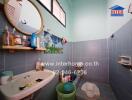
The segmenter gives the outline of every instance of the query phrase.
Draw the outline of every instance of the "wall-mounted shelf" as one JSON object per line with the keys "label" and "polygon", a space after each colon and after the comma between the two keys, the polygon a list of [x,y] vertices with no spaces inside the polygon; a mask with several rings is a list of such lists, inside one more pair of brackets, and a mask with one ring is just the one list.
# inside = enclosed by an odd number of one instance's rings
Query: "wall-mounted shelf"
{"label": "wall-mounted shelf", "polygon": [[132,65],[131,64],[127,64],[120,61],[118,61],[118,64],[125,65],[123,66],[128,66],[132,67]]}
{"label": "wall-mounted shelf", "polygon": [[[2,46],[2,49],[7,50],[15,50],[13,51],[20,50],[25,51],[30,50],[34,50],[33,48],[29,47],[16,46]],[[36,48],[35,50],[38,51],[45,51],[47,49],[45,48]]]}
{"label": "wall-mounted shelf", "polygon": [[120,64],[127,67],[131,68],[132,66],[132,61],[130,56],[119,56],[118,64]]}

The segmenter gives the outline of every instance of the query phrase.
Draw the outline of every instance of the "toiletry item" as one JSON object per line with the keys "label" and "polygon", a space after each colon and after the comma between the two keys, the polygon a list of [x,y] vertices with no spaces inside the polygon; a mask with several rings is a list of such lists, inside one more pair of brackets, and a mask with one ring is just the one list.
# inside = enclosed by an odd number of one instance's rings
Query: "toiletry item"
{"label": "toiletry item", "polygon": [[40,39],[41,38],[37,37],[37,48],[40,48]]}
{"label": "toiletry item", "polygon": [[35,67],[36,71],[40,71],[41,70],[40,65],[41,67],[41,59],[39,57],[38,60],[36,63],[36,69]]}
{"label": "toiletry item", "polygon": [[44,70],[44,63],[41,61],[40,65],[40,69],[43,70]]}
{"label": "toiletry item", "polygon": [[37,37],[35,33],[32,33],[30,41],[31,45],[31,48],[37,48]]}
{"label": "toiletry item", "polygon": [[25,46],[26,46],[26,43],[27,39],[26,35],[23,35],[22,38],[22,45]]}
{"label": "toiletry item", "polygon": [[62,71],[61,76],[61,82],[64,83],[66,82],[66,78],[64,72],[65,71]]}
{"label": "toiletry item", "polygon": [[0,78],[0,84],[2,85],[7,84],[11,79],[12,81],[13,73],[12,71],[11,71],[5,71],[1,73]]}
{"label": "toiletry item", "polygon": [[8,45],[9,47],[9,35],[8,26],[6,25],[4,30],[3,37],[3,45]]}
{"label": "toiletry item", "polygon": [[61,82],[64,83],[65,83],[65,77],[61,77]]}
{"label": "toiletry item", "polygon": [[67,81],[66,77],[63,77],[63,83],[66,83]]}
{"label": "toiletry item", "polygon": [[59,73],[57,74],[59,74],[59,78],[58,78],[60,83],[61,82],[62,82],[61,72]]}
{"label": "toiletry item", "polygon": [[13,28],[13,30],[9,35],[10,46],[14,46],[15,44],[15,28]]}
{"label": "toiletry item", "polygon": [[65,80],[65,82],[69,82],[71,79],[70,80],[70,75],[66,75],[64,78]]}
{"label": "toiletry item", "polygon": [[29,47],[30,45],[30,37],[29,39],[30,36],[23,35],[22,38],[22,45],[26,47]]}
{"label": "toiletry item", "polygon": [[63,74],[62,70],[59,74],[59,78],[60,82],[63,82]]}
{"label": "toiletry item", "polygon": [[20,35],[15,35],[15,45],[22,45],[22,40]]}
{"label": "toiletry item", "polygon": [[69,75],[68,74],[67,79],[68,82],[71,81],[71,76]]}

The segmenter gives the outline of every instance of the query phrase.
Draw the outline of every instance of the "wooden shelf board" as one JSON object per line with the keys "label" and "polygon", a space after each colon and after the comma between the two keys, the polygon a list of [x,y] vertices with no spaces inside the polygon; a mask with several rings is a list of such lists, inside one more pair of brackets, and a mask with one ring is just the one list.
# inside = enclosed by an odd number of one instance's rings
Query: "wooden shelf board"
{"label": "wooden shelf board", "polygon": [[45,48],[36,48],[35,50],[41,51],[45,51],[47,49]]}
{"label": "wooden shelf board", "polygon": [[131,66],[132,68],[132,65],[123,63],[124,62],[118,61],[119,64],[127,66]]}
{"label": "wooden shelf board", "polygon": [[[13,50],[33,50],[33,48],[29,47],[16,46],[2,46],[2,49]],[[43,51],[47,49],[43,48],[36,48],[35,50],[39,51]]]}

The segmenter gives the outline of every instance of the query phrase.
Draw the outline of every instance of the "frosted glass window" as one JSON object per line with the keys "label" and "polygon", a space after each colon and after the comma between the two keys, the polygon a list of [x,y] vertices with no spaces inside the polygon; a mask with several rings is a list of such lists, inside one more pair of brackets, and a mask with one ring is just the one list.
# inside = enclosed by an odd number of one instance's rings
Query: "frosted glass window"
{"label": "frosted glass window", "polygon": [[64,26],[65,24],[65,13],[61,6],[60,5],[56,0],[53,0],[53,14]]}
{"label": "frosted glass window", "polygon": [[36,0],[45,8],[46,8],[47,11],[52,15],[65,27],[66,27],[66,13],[65,12],[58,1],[56,0]]}
{"label": "frosted glass window", "polygon": [[38,0],[41,4],[45,6],[47,9],[51,11],[51,0]]}

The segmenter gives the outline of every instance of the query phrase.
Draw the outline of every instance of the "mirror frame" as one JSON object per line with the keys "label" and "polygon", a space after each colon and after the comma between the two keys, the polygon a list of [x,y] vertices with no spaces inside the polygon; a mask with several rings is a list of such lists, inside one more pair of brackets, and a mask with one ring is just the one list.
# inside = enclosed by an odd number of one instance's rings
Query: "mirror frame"
{"label": "mirror frame", "polygon": [[[7,3],[9,3],[5,0],[4,5],[4,12],[9,23],[15,28],[17,28],[15,29],[21,33],[25,34],[26,35],[31,35],[32,33],[22,31],[20,28],[16,27],[16,26],[9,17],[11,16],[8,16],[7,11]],[[34,32],[37,34],[42,33],[40,32],[44,31],[44,23],[42,15],[40,11],[36,5],[30,0],[27,0],[35,7],[39,14],[41,19],[41,26],[39,30],[40,31]]]}

